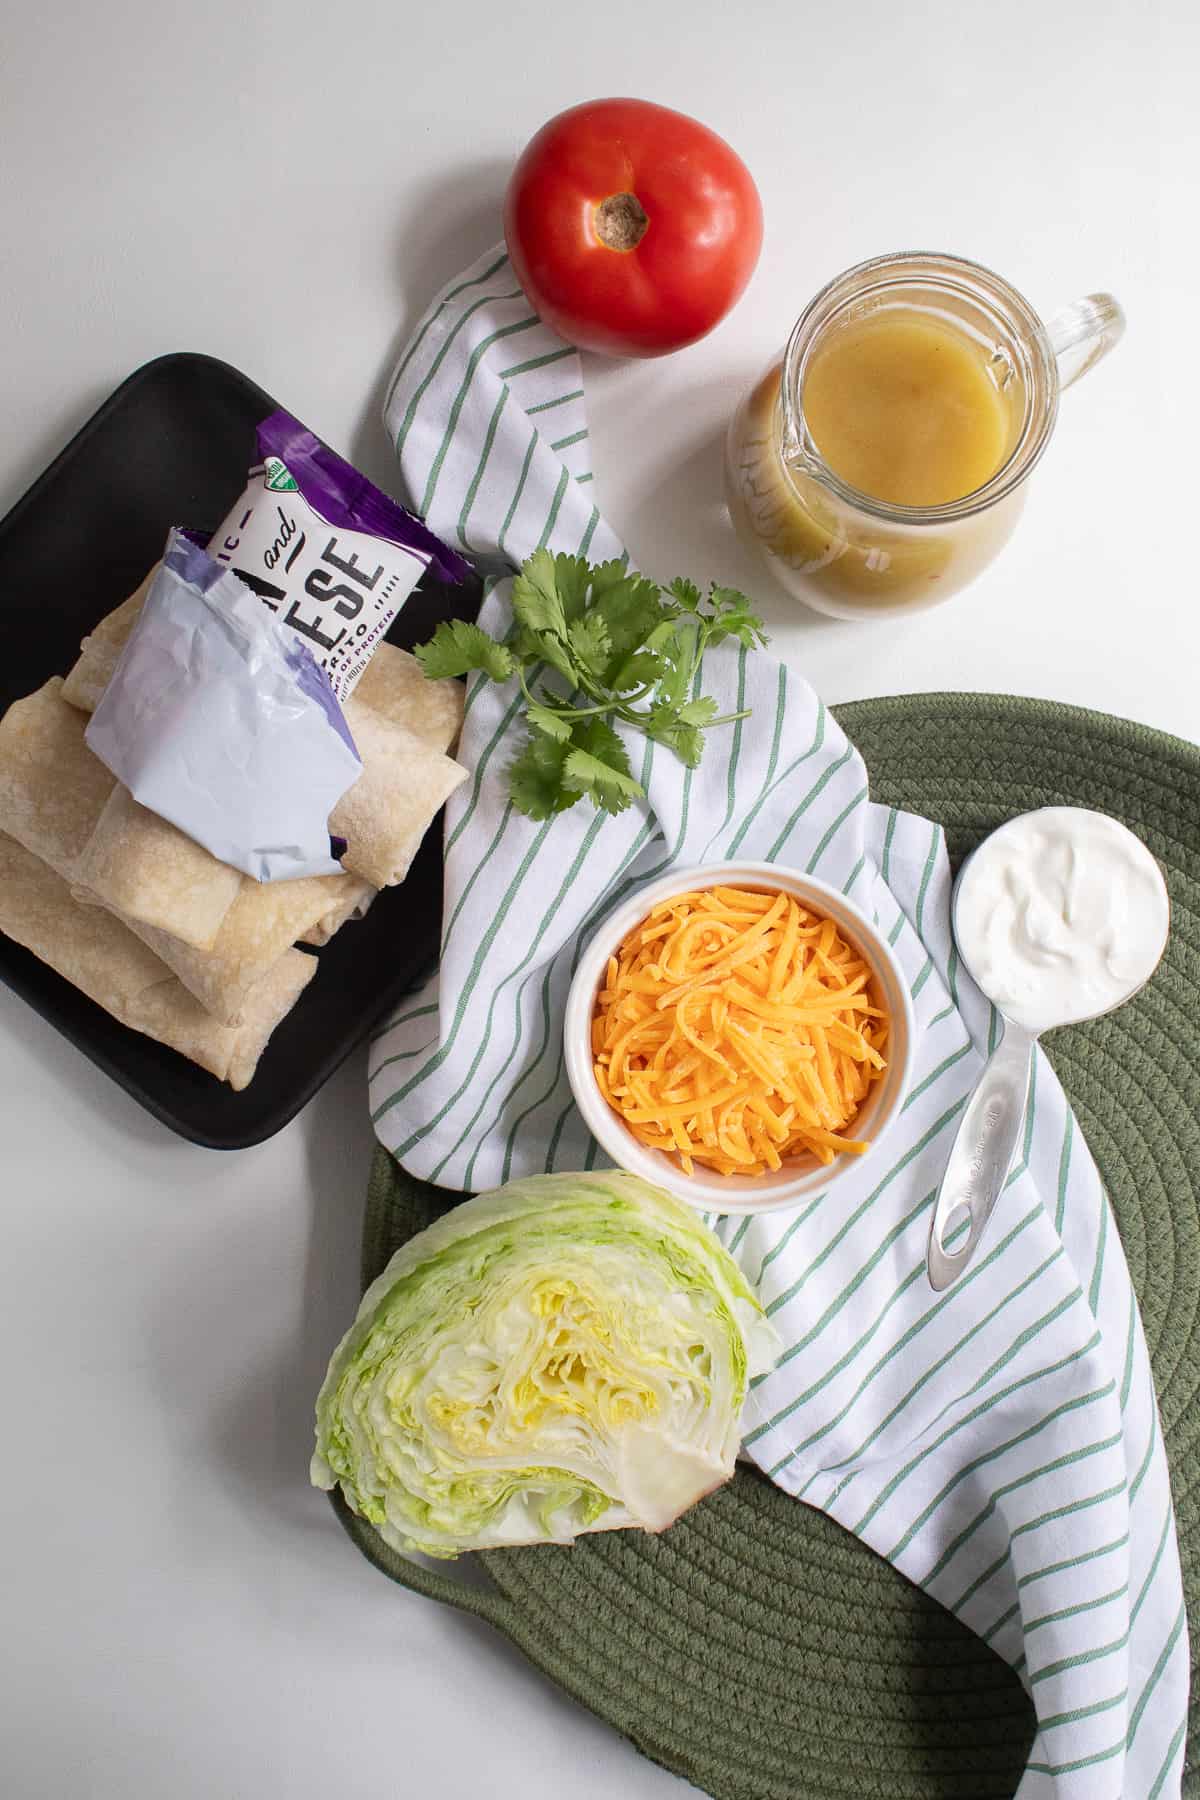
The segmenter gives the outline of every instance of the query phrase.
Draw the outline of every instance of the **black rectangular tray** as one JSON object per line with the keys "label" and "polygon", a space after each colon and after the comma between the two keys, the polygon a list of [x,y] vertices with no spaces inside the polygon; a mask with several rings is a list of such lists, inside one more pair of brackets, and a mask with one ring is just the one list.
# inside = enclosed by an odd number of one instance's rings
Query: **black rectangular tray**
{"label": "black rectangular tray", "polygon": [[[239,495],[254,457],[254,426],[279,404],[231,366],[204,355],[178,352],[147,363],[116,390],[0,523],[0,711],[74,663],[82,636],[133,590],[160,553],[170,524],[213,530]],[[364,920],[346,927],[319,954],[320,970],[271,1039],[251,1084],[239,1094],[180,1056],[120,1024],[26,950],[0,934],[0,978],[158,1119],[191,1142],[218,1149],[238,1149],[263,1141],[287,1124],[347,1055],[431,966],[437,954],[441,913],[440,821],[430,830],[403,886],[382,892]],[[403,608],[388,637],[406,649],[427,637],[442,617],[475,615],[481,595],[477,581],[453,589],[426,576]]]}

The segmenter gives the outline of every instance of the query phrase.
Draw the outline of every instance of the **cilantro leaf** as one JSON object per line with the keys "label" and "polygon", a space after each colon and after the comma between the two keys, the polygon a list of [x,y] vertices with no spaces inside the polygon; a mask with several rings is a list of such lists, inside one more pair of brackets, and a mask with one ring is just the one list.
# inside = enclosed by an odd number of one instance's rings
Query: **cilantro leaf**
{"label": "cilantro leaf", "polygon": [[613,729],[602,718],[594,717],[576,726],[572,747],[565,758],[562,778],[564,786],[572,791],[588,793],[597,807],[611,815],[625,811],[632,799],[645,795],[642,786],[632,775],[625,747]]}
{"label": "cilantro leaf", "polygon": [[716,621],[707,635],[706,646],[715,646],[731,638],[742,644],[747,648],[752,648],[756,643],[763,644],[767,641],[764,634],[751,621]]}
{"label": "cilantro leaf", "polygon": [[656,652],[675,642],[678,636],[677,625],[678,614],[665,613],[659,624],[650,632],[643,647],[647,650]]}
{"label": "cilantro leaf", "polygon": [[555,557],[555,585],[563,607],[564,616],[568,624],[582,617],[585,610],[592,571],[585,558],[561,553]]}
{"label": "cilantro leaf", "polygon": [[690,580],[680,577],[671,582],[665,591],[676,599],[685,610],[692,612],[698,612],[701,604],[701,594],[699,588]]}
{"label": "cilantro leaf", "polygon": [[746,595],[739,590],[714,583],[710,586],[708,601],[718,611],[729,610],[748,614],[750,605]]}
{"label": "cilantro leaf", "polygon": [[683,703],[692,683],[695,670],[695,621],[688,621],[678,624],[664,644],[661,652],[665,667],[655,698],[656,707],[677,706]]}
{"label": "cilantro leaf", "polygon": [[681,723],[704,728],[718,713],[718,703],[710,697],[702,696],[684,704],[678,708],[676,716]]}
{"label": "cilantro leaf", "polygon": [[533,631],[550,633],[561,638],[565,637],[567,626],[563,603],[558,590],[554,557],[547,549],[539,549],[528,558],[513,582],[512,607],[518,623]]}
{"label": "cilantro leaf", "polygon": [[[572,736],[575,747],[602,761],[617,773],[629,777],[633,776],[626,746],[611,725],[599,715],[576,723]],[[641,793],[640,785],[635,782],[634,787]]]}
{"label": "cilantro leaf", "polygon": [[704,740],[702,731],[698,726],[681,721],[673,708],[648,715],[645,727],[646,734],[654,740],[668,747],[690,768],[698,766],[703,754]]}
{"label": "cilantro leaf", "polygon": [[600,600],[611,588],[620,584],[627,579],[627,565],[620,559],[613,559],[591,569],[591,596],[593,605]]}
{"label": "cilantro leaf", "polygon": [[634,652],[611,678],[609,684],[618,694],[649,684],[656,684],[666,672],[667,666],[661,657],[649,650],[644,649]]}
{"label": "cilantro leaf", "polygon": [[645,578],[634,575],[610,585],[598,600],[593,599],[593,611],[602,618],[609,634],[612,655],[604,675],[609,683],[632,652],[641,647],[663,618],[658,586]]}
{"label": "cilantro leaf", "polygon": [[478,626],[459,619],[440,623],[431,641],[416,647],[415,653],[427,678],[433,680],[458,676],[480,669],[496,682],[506,681],[514,672],[514,659],[508,648],[494,640]]}
{"label": "cilantro leaf", "polygon": [[588,793],[597,808],[611,815],[616,815],[627,809],[633,799],[641,794],[640,785],[610,769],[607,765],[583,751],[573,750],[567,754],[562,779],[565,786],[578,793]]}
{"label": "cilantro leaf", "polygon": [[637,784],[608,769],[606,765],[582,751],[574,750],[567,754],[562,778],[564,785],[579,793],[589,793],[598,809],[615,816],[628,808],[631,799],[641,792]]}
{"label": "cilantro leaf", "polygon": [[534,703],[526,708],[525,717],[531,728],[558,742],[565,743],[571,738],[571,725],[569,720],[565,719],[552,707]]}
{"label": "cilantro leaf", "polygon": [[611,654],[611,644],[608,629],[604,619],[595,611],[572,622],[568,628],[568,644],[579,665],[595,680],[602,680]]}
{"label": "cilantro leaf", "polygon": [[707,643],[715,645],[732,636],[749,649],[756,644],[765,645],[767,640],[762,621],[752,610],[748,598],[738,590],[712,584],[708,598],[713,612],[708,624]]}
{"label": "cilantro leaf", "polygon": [[532,630],[524,627],[518,632],[517,653],[526,664],[546,663],[563,675],[573,689],[576,684],[576,667],[568,645],[550,632]]}
{"label": "cilantro leaf", "polygon": [[509,768],[509,789],[514,806],[518,811],[535,820],[545,820],[576,803],[577,791],[564,787],[564,765],[570,745],[557,743],[545,735],[534,733]]}
{"label": "cilantro leaf", "polygon": [[702,759],[705,729],[745,714],[719,716],[718,702],[699,693],[702,658],[709,647],[731,637],[747,647],[766,641],[762,623],[740,591],[712,584],[706,597],[692,581],[680,577],[664,588],[615,559],[594,568],[583,558],[540,549],[528,559],[512,585],[515,628],[504,645],[461,621],[445,625],[418,653],[427,674],[440,676],[479,668],[498,681],[520,673],[530,735],[508,774],[515,809],[535,819],[548,819],[586,794],[600,811],[619,813],[644,791],[631,772],[628,752],[609,720],[618,720],[669,748],[692,768]]}

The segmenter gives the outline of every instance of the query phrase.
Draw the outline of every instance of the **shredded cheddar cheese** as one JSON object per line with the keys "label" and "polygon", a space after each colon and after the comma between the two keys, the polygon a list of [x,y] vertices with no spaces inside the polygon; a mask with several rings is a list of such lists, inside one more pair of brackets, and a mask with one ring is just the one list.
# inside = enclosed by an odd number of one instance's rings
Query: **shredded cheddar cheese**
{"label": "shredded cheddar cheese", "polygon": [[838,933],[834,921],[811,912],[786,893],[720,887],[679,895],[655,907],[609,960],[593,1018],[592,1047],[596,1079],[606,1100],[644,1145],[676,1156],[688,1174],[698,1162],[725,1175],[757,1176],[807,1152],[827,1165],[841,1152],[862,1153],[868,1144],[846,1136],[870,1088],[886,1068],[888,1016],[876,1003],[869,966]]}

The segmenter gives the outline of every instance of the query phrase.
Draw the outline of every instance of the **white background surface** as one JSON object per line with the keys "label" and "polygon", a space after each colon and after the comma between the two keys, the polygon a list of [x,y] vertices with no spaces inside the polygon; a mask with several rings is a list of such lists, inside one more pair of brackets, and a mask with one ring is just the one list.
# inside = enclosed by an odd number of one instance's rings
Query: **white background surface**
{"label": "white background surface", "polygon": [[[830,701],[919,688],[986,688],[1065,698],[1200,738],[1200,587],[1196,543],[1198,65],[1200,30],[1192,0],[818,5],[746,0],[726,16],[679,0],[611,0],[602,8],[466,0],[454,9],[365,0],[351,7],[126,0],[91,9],[0,0],[0,336],[4,370],[0,513],[130,369],[171,349],[200,349],[232,361],[385,483],[392,467],[377,415],[386,371],[431,292],[499,236],[498,208],[510,161],[547,115],[601,92],[635,93],[692,111],[731,139],[760,182],[768,235],[757,279],[735,315],[708,342],[663,363],[589,368],[598,498],[644,565],[756,586],[783,648]],[[369,1137],[362,1052],[274,1142],[228,1158],[176,1142],[12,996],[0,991],[0,1365],[4,1378],[0,1551],[0,1769],[12,1800],[420,1795],[651,1800],[684,1790],[530,1670],[490,1630],[397,1591],[355,1555],[306,1481],[312,1400],[328,1353],[353,1311]],[[941,611],[870,627],[801,620],[739,550],[720,511],[718,441],[734,399],[824,280],[867,254],[909,247],[948,249],[998,267],[1046,313],[1079,293],[1109,286],[1127,307],[1130,334],[1114,356],[1068,396],[1016,540],[976,587]]]}

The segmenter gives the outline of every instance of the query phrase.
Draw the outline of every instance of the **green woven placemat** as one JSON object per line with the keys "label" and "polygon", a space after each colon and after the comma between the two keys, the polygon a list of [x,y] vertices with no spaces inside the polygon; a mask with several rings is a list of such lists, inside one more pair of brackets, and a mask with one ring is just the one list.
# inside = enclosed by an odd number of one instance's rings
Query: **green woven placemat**
{"label": "green woven placemat", "polygon": [[[490,1552],[481,1558],[493,1587],[467,1590],[455,1576],[405,1561],[335,1498],[340,1520],[368,1558],[396,1581],[488,1618],[557,1683],[631,1739],[643,1752],[722,1800],[962,1800],[1013,1795],[1032,1739],[1033,1710],[1009,1668],[951,1617],[840,1527],[742,1468],[734,1480],[657,1539],[634,1531],[594,1535],[576,1545]],[[866,758],[873,796],[943,822],[955,859],[1011,814],[1054,803],[1095,807],[1122,818],[1167,868],[1174,926],[1164,966],[1135,1001],[1111,1017],[1053,1035],[1047,1045],[1108,1185],[1142,1310],[1170,1458],[1193,1651],[1200,1649],[1200,1195],[1200,749],[1125,721],[1048,703],[980,695],[919,695],[838,707],[838,720]],[[404,1175],[381,1149],[371,1175],[363,1242],[363,1284],[376,1275],[394,1249],[445,1205],[446,1194]],[[1200,1794],[1195,1701],[1183,1793]]]}

